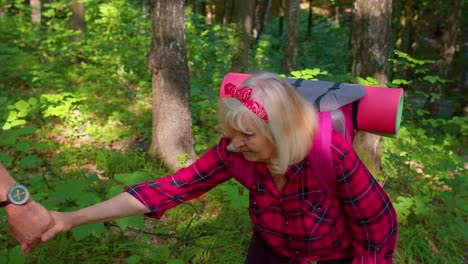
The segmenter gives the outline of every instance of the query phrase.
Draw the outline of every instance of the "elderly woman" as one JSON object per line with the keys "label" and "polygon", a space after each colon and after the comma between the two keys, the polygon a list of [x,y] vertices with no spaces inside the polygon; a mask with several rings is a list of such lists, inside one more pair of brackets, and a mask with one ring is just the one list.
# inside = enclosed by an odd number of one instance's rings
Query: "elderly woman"
{"label": "elderly woman", "polygon": [[74,212],[52,212],[56,224],[41,237],[45,242],[56,234],[80,225],[110,220],[132,215],[141,214],[159,219],[165,211],[183,202],[199,196],[216,186],[232,178],[240,161],[250,164],[253,169],[249,175],[251,184],[247,185],[250,193],[250,204],[249,209],[253,232],[245,263],[307,263],[314,261],[321,263],[391,263],[396,243],[397,229],[396,213],[388,196],[359,159],[350,144],[337,132],[332,133],[330,146],[336,181],[336,193],[331,193],[320,184],[320,177],[326,177],[313,170],[308,158],[312,151],[313,138],[317,129],[317,116],[313,106],[302,97],[286,82],[273,73],[261,73],[252,76],[238,87],[230,83],[223,87],[226,97],[221,99],[219,115],[225,135],[220,142],[187,168],[182,168],[172,175],[156,180],[142,183],[129,187],[121,194],[111,199]]}

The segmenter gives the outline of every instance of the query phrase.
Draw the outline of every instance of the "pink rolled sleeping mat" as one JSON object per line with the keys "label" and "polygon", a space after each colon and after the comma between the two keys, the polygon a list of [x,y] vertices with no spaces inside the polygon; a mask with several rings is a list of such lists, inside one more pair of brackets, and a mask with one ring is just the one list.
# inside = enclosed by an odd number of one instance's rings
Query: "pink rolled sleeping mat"
{"label": "pink rolled sleeping mat", "polygon": [[[365,86],[357,84],[338,83],[322,81],[282,78],[292,85],[302,95],[309,101],[315,105],[319,112],[329,111],[333,112],[347,105],[352,104],[352,115],[351,117],[354,128],[366,132],[392,137],[397,137],[400,126],[403,106],[403,88],[390,88],[369,86]],[[226,97],[223,87],[226,83],[231,83],[238,86],[251,76],[251,74],[230,72],[226,74],[221,84],[220,95],[221,98]]]}
{"label": "pink rolled sleeping mat", "polygon": [[363,86],[366,91],[365,96],[358,101],[356,122],[357,120],[357,129],[368,132],[392,137],[396,137],[400,127],[403,105],[403,88],[391,88],[368,86]]}

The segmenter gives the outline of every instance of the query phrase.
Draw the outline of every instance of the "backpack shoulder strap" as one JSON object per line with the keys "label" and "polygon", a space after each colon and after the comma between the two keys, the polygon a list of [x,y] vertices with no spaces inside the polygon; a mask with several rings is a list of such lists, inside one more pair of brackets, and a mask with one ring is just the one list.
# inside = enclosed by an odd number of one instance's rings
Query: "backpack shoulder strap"
{"label": "backpack shoulder strap", "polygon": [[330,194],[335,195],[336,193],[336,177],[331,152],[331,141],[333,130],[332,120],[330,112],[320,112],[318,120],[318,128],[314,137],[311,151],[308,157],[311,166],[312,172],[321,186]]}
{"label": "backpack shoulder strap", "polygon": [[[311,165],[312,172],[321,186],[323,188],[332,195],[336,195],[336,177],[333,163],[331,155],[331,140],[333,131],[333,127],[331,115],[331,112],[320,112],[318,120],[318,128],[313,140],[311,152],[308,157]],[[233,159],[233,177],[246,188],[250,188],[253,183],[255,164],[244,159],[241,153],[235,153],[236,156]]]}

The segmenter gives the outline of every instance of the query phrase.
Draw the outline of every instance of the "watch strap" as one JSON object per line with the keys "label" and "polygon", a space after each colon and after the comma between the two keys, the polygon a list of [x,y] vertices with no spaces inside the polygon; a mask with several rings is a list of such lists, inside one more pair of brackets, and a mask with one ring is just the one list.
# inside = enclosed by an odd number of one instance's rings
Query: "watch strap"
{"label": "watch strap", "polygon": [[0,208],[5,206],[11,203],[9,202],[11,201],[7,200],[5,201],[0,202]]}

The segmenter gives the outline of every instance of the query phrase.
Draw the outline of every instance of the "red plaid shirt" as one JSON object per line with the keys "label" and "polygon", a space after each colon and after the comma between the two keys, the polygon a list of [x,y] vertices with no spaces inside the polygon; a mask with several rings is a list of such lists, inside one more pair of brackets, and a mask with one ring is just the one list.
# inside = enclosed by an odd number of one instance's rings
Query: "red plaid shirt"
{"label": "red plaid shirt", "polygon": [[[354,256],[353,263],[391,263],[396,243],[397,231],[397,216],[388,195],[368,171],[350,146],[336,131],[332,138],[332,154],[337,180],[336,196],[327,193],[316,179],[317,175],[313,175],[307,159],[289,167],[285,175],[289,180],[280,193],[273,179],[264,163],[256,163],[254,183],[250,191],[250,215],[253,226],[268,246],[276,252],[302,263],[343,258]],[[126,190],[151,210],[148,217],[161,218],[165,211],[185,201],[198,197],[214,187],[232,178],[233,172],[232,162],[234,155],[225,149],[230,140],[223,138],[220,143],[187,168],[182,168],[174,174],[154,181],[138,184],[127,188]]]}

